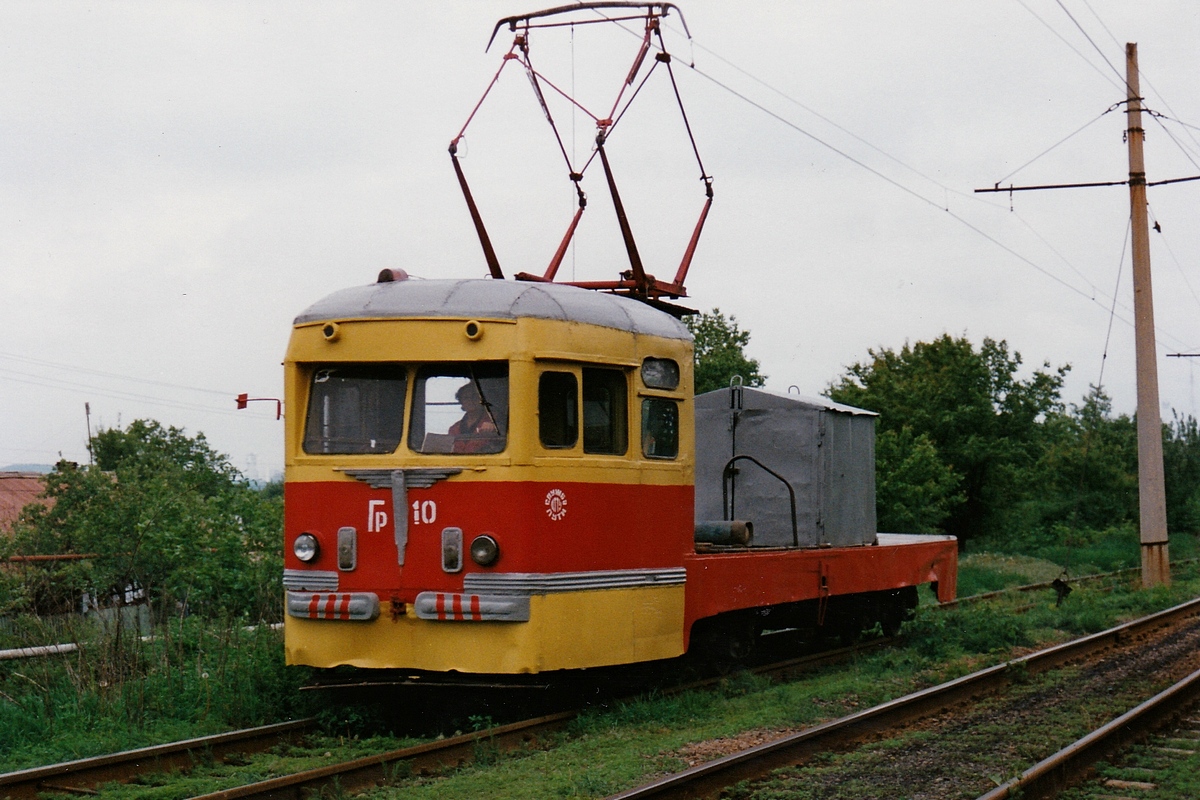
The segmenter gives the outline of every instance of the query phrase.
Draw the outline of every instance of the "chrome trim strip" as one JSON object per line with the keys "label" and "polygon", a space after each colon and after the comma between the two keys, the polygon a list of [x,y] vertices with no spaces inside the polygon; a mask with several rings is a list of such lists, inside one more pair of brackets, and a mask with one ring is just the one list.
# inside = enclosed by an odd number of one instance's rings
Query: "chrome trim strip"
{"label": "chrome trim strip", "polygon": [[488,592],[501,594],[526,595],[619,588],[651,587],[681,585],[686,582],[686,568],[676,568],[623,570],[559,573],[471,573],[464,576],[464,591],[472,593]]}
{"label": "chrome trim strip", "polygon": [[337,572],[333,571],[316,570],[284,569],[283,574],[283,585],[285,589],[297,591],[337,591],[339,584],[339,577]]}
{"label": "chrome trim strip", "polygon": [[492,621],[527,622],[530,618],[530,599],[526,596],[506,595],[502,596],[448,593],[426,591],[418,594],[413,605],[414,613],[419,619],[437,621]]}
{"label": "chrome trim strip", "polygon": [[389,476],[393,506],[393,517],[394,541],[397,552],[397,562],[399,566],[403,567],[405,563],[405,557],[409,531],[407,492],[407,481],[403,470],[393,470]]}
{"label": "chrome trim strip", "polygon": [[403,476],[404,488],[428,488],[440,481],[462,472],[462,468],[451,467],[439,468],[378,469],[362,468],[334,467],[335,471],[342,472],[377,489],[386,488],[394,488],[398,482],[394,478],[398,475]]}

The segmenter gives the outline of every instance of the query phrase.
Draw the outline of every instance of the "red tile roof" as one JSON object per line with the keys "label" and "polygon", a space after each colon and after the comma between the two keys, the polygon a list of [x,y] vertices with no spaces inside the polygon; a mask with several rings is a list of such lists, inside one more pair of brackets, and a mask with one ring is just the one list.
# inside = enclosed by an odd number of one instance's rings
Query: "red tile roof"
{"label": "red tile roof", "polygon": [[0,472],[0,531],[8,531],[18,518],[21,510],[24,506],[39,499],[44,489],[41,473],[32,472]]}

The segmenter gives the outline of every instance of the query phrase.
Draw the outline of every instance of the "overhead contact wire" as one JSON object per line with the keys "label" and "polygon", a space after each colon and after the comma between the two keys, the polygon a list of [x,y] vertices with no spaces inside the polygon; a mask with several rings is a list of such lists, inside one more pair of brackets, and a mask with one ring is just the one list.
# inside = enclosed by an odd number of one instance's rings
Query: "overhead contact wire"
{"label": "overhead contact wire", "polygon": [[947,214],[976,233],[1071,291],[1094,302],[1094,297],[1065,281],[993,237],[967,220],[874,168],[852,156],[723,83],[693,65],[692,70],[702,77],[825,148],[867,171],[905,193]]}
{"label": "overhead contact wire", "polygon": [[[1153,84],[1139,65],[1138,71],[1141,82],[1145,85],[1149,87],[1151,91],[1161,99],[1163,106],[1172,114],[1176,113],[1171,108],[1165,97]],[[1104,21],[1087,0],[1081,0],[1096,19],[1117,48],[1121,48],[1121,43],[1115,36]],[[1200,148],[1200,142],[1189,132],[1189,137]]]}
{"label": "overhead contact wire", "polygon": [[[928,205],[942,211],[962,225],[1009,254],[1070,291],[1088,300],[1108,312],[1108,308],[1091,295],[1054,274],[1036,262],[1001,241],[950,209],[940,206],[934,201],[848,154],[706,73],[695,66],[691,66],[692,71],[776,120],[902,191]],[[1178,337],[1156,325],[1157,335],[1182,342]],[[1121,321],[1132,327],[1132,321],[1118,316]]]}
{"label": "overhead contact wire", "polygon": [[[1163,245],[1166,249],[1172,260],[1190,294],[1196,302],[1198,307],[1200,307],[1200,297],[1190,282],[1182,265],[1171,247],[1169,242],[1159,226],[1156,230]],[[1155,225],[1158,225],[1157,217],[1151,205],[1147,203],[1151,216],[1154,220]]]}
{"label": "overhead contact wire", "polygon": [[1061,0],[1055,0],[1057,4],[1063,11],[1080,32],[1098,53],[1106,65],[1112,70],[1128,94],[1129,90],[1129,85],[1125,77],[1118,69],[1108,58],[1103,51],[1078,21],[1075,17],[1066,7]]}
{"label": "overhead contact wire", "polygon": [[[806,137],[913,197],[946,213],[970,230],[1070,291],[1090,301],[1106,311],[1111,316],[1132,327],[1132,322],[1099,302],[1096,297],[1067,282],[946,207],[942,206],[836,147],[703,71],[691,63],[692,71],[729,93]],[[698,47],[739,72],[883,155],[890,160],[949,192],[969,197],[924,174],[854,133],[810,108],[706,47],[693,41],[693,47]],[[1119,81],[1114,82],[1101,70],[1021,0],[1016,1],[1090,66],[1117,88],[1127,87],[1126,81],[1067,10],[1063,9],[1118,77]],[[621,29],[639,39],[641,35],[620,24]],[[617,22],[616,18],[607,17],[598,11],[593,11],[604,20]],[[1177,341],[1183,341],[1161,329],[1161,334]],[[1115,294],[1111,298],[1114,309],[1119,301]],[[1088,282],[1093,291],[1099,293],[1098,289]]]}
{"label": "overhead contact wire", "polygon": [[997,186],[1015,175],[1019,172],[1037,161],[1063,144],[1076,136],[1122,105],[1122,103],[1115,103],[1099,115],[1028,161],[995,182]]}
{"label": "overhead contact wire", "polygon": [[[9,359],[39,366],[86,374],[171,388],[223,396],[229,396],[236,393],[226,391],[200,387],[196,387],[102,371],[6,353],[0,351],[0,359]],[[46,378],[50,380],[60,380],[52,378]]]}
{"label": "overhead contact wire", "polygon": [[1022,0],[1016,0],[1021,6],[1045,27],[1069,49],[1077,55],[1090,67],[1105,80],[1119,90],[1126,90],[1126,85],[1124,79],[1115,81],[1106,73],[1098,67],[1051,25],[1034,11]]}
{"label": "overhead contact wire", "polygon": [[1105,368],[1111,336],[1113,319],[1117,316],[1115,312],[1119,293],[1119,288],[1123,271],[1125,254],[1128,246],[1132,221],[1132,215],[1127,221],[1127,228],[1122,241],[1122,249],[1118,264],[1117,278],[1113,293],[1113,302],[1106,333],[1102,356],[1101,366],[1097,386],[1098,390],[1102,388]]}

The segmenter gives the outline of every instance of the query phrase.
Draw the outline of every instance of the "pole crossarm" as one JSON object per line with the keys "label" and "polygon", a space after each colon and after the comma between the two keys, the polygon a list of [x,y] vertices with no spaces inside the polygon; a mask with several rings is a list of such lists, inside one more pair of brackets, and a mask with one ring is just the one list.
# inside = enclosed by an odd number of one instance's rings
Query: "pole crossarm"
{"label": "pole crossarm", "polygon": [[1002,187],[997,185],[991,188],[974,189],[974,193],[1009,193],[1013,192],[1054,189],[1089,188],[1128,185],[1128,180],[1121,181],[1094,182],[1084,183],[1058,184],[1023,186],[1014,186]]}
{"label": "pole crossarm", "polygon": [[[1024,191],[1059,189],[1090,188],[1129,185],[1130,180],[1116,181],[1020,186],[1010,185],[1002,188],[998,184],[991,188],[974,189],[974,193],[1008,193]],[[1148,187],[1200,180],[1200,175],[1168,179],[1143,183]]]}

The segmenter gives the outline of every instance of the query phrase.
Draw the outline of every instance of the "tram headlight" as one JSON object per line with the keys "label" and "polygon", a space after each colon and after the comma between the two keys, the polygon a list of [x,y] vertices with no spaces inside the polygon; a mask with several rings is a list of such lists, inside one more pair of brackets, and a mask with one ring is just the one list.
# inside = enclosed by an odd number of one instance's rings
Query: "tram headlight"
{"label": "tram headlight", "polygon": [[298,559],[303,562],[308,563],[314,560],[317,556],[320,550],[318,540],[313,534],[305,532],[296,537],[293,543],[293,552]]}
{"label": "tram headlight", "polygon": [[492,536],[484,534],[474,538],[470,545],[470,557],[477,564],[485,567],[495,563],[499,556],[499,549],[498,544]]}

